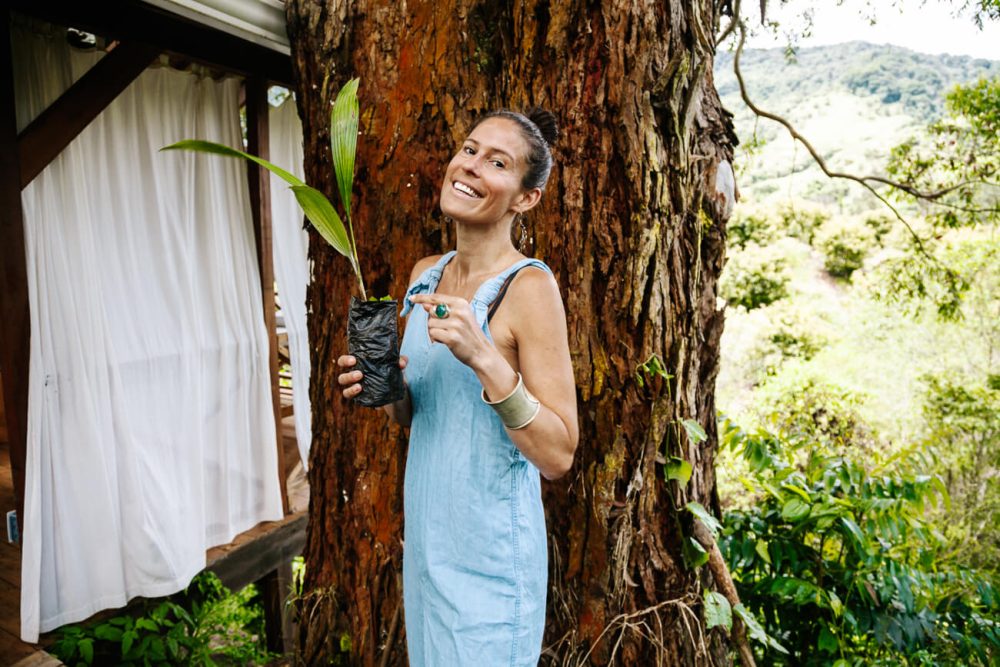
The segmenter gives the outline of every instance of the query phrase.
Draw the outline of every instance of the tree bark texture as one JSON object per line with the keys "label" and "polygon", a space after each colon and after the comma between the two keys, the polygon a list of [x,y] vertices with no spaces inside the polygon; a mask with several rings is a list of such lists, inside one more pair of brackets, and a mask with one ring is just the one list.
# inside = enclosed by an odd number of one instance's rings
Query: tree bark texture
{"label": "tree bark texture", "polygon": [[[564,294],[580,412],[581,440],[574,467],[565,479],[544,485],[550,544],[550,590],[543,664],[692,665],[726,661],[726,649],[703,628],[701,597],[709,576],[685,566],[680,551],[689,529],[683,507],[690,500],[715,508],[713,470],[716,447],[714,388],[723,318],[716,301],[716,284],[724,259],[725,222],[732,205],[732,128],[715,90],[711,72],[719,8],[712,0],[653,2],[503,1],[402,2],[289,0],[287,12],[299,108],[304,123],[306,180],[333,197],[336,191],[328,143],[329,105],[346,78],[360,76],[361,117],[354,217],[360,259],[371,293],[401,297],[415,259],[452,249],[455,235],[436,207],[444,167],[478,115],[493,108],[545,106],[557,114],[563,135],[554,148],[555,167],[542,202],[528,217],[530,253],[551,265]],[[401,610],[402,488],[406,436],[378,411],[352,407],[340,397],[335,359],[345,351],[346,309],[354,283],[348,263],[313,234],[310,254],[315,267],[309,293],[314,434],[309,475],[312,489],[301,643],[303,661],[312,665],[350,645],[350,664],[406,664]],[[686,485],[666,481],[662,463],[672,456],[689,461],[694,472]],[[681,420],[696,420],[709,436],[703,443],[689,440]],[[642,367],[655,356],[666,373],[651,372]]]}

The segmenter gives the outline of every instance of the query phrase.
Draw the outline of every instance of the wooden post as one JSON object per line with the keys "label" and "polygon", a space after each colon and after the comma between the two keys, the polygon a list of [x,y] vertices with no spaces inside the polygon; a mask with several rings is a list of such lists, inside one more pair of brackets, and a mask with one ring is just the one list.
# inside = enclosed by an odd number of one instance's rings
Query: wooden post
{"label": "wooden post", "polygon": [[283,654],[295,646],[296,629],[292,617],[287,608],[286,602],[291,592],[292,578],[292,566],[291,561],[286,561],[256,583],[261,589],[265,619],[265,630],[268,650],[274,652]]}
{"label": "wooden post", "polygon": [[[284,513],[288,514],[289,510],[281,427],[280,398],[278,367],[278,347],[275,311],[271,211],[269,180],[269,172],[254,163],[248,162],[249,189],[259,271],[261,280],[262,298],[264,317],[269,339],[269,363],[271,380],[272,402],[276,430],[277,464]],[[248,152],[264,159],[269,159],[269,107],[267,99],[267,81],[259,77],[251,77],[246,80],[246,112]]]}
{"label": "wooden post", "polygon": [[21,203],[21,179],[18,159],[16,118],[13,79],[13,62],[10,37],[9,12],[0,10],[0,371],[9,442],[9,451],[19,524],[23,534],[30,344],[30,322],[23,222]]}

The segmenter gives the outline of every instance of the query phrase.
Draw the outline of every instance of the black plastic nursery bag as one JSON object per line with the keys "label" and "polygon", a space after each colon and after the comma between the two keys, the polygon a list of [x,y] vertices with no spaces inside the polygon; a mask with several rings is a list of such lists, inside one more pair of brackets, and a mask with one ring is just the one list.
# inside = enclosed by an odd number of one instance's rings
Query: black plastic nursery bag
{"label": "black plastic nursery bag", "polygon": [[354,399],[358,404],[369,407],[379,407],[402,399],[405,391],[402,372],[399,366],[399,349],[397,325],[398,302],[394,301],[363,301],[352,296],[349,313],[348,330],[348,353],[357,359],[357,369],[363,373],[361,393]]}

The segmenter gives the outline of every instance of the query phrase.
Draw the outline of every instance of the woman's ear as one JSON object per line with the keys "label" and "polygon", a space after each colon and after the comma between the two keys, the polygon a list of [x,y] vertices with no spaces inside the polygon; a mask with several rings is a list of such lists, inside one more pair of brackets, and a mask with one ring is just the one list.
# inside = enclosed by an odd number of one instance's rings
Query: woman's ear
{"label": "woman's ear", "polygon": [[524,213],[537,205],[541,198],[542,192],[540,188],[533,188],[522,193],[515,202],[511,209],[518,213]]}

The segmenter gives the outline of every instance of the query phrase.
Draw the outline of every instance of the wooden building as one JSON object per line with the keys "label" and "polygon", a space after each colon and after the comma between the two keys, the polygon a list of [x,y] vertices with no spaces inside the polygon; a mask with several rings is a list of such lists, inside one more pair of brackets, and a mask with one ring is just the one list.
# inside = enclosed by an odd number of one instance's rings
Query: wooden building
{"label": "wooden building", "polygon": [[[24,514],[31,332],[22,192],[66,147],[155,61],[182,69],[193,63],[223,74],[243,78],[248,151],[268,156],[268,89],[271,84],[290,86],[291,74],[282,3],[278,0],[246,0],[242,3],[207,0],[166,0],[71,3],[14,0],[0,15],[0,164],[0,374],[3,397],[0,415],[0,501],[4,513],[15,508],[22,527]],[[292,630],[282,612],[282,601],[290,581],[290,562],[304,544],[308,491],[290,494],[285,482],[300,458],[289,430],[287,401],[283,407],[279,382],[279,335],[275,320],[270,181],[259,167],[249,166],[247,176],[260,285],[258,292],[269,342],[270,383],[277,447],[277,466],[284,520],[262,523],[208,552],[207,564],[230,588],[260,581],[268,601],[268,640],[272,649],[280,650]],[[14,61],[10,39],[11,22],[25,18],[96,35],[106,44],[107,53],[29,125],[18,133],[15,112]],[[44,664],[43,647],[21,643],[19,616],[21,547],[4,541],[0,550],[0,664]],[[241,4],[238,16],[230,7]]]}

